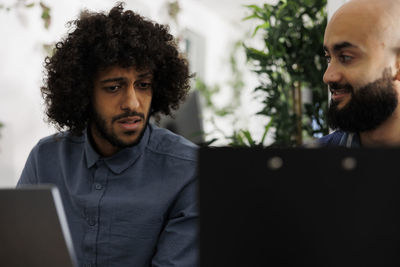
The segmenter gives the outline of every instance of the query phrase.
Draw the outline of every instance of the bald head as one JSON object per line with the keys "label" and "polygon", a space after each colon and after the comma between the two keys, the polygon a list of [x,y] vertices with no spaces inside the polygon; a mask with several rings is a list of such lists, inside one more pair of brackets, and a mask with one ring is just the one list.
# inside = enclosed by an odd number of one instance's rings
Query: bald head
{"label": "bald head", "polygon": [[324,49],[328,57],[331,61],[324,76],[325,83],[348,83],[349,78],[353,78],[353,72],[357,73],[358,79],[354,82],[354,86],[362,86],[379,78],[385,69],[389,69],[392,76],[398,75],[397,79],[400,79],[400,18],[400,0],[351,0],[338,9],[332,17],[327,26],[324,37]]}
{"label": "bald head", "polygon": [[364,9],[365,10],[369,10],[376,13],[376,12],[380,12],[384,11],[387,14],[391,13],[391,11],[397,11],[394,9],[399,9],[400,5],[400,1],[396,0],[351,0],[346,3],[340,8],[339,7],[338,11],[340,10],[349,8],[349,9],[353,8],[357,9],[361,11]]}
{"label": "bald head", "polygon": [[400,0],[351,0],[339,8],[332,17],[328,24],[327,30],[334,25],[340,24],[354,32],[359,31],[362,36],[361,37],[370,40],[374,38],[384,42],[384,44],[390,47],[400,47],[400,22],[399,18],[400,14]]}

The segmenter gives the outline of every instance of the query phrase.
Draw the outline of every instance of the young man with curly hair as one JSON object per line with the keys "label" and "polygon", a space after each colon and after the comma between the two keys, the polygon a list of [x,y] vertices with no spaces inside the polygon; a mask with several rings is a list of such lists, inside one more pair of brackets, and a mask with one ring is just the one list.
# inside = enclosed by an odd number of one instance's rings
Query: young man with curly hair
{"label": "young man with curly hair", "polygon": [[325,83],[329,85],[332,95],[328,115],[328,125],[337,131],[320,139],[320,143],[324,145],[336,145],[349,147],[370,146],[400,146],[400,107],[399,103],[400,91],[400,21],[398,17],[400,10],[400,0],[351,0],[338,9],[327,25],[324,38],[324,49],[329,63],[323,78]]}
{"label": "young man with curly hair", "polygon": [[32,149],[17,185],[32,184],[55,184],[60,191],[80,266],[197,266],[198,250],[197,222],[198,217],[195,172],[197,147],[182,137],[148,123],[150,117],[161,113],[169,115],[172,109],[176,109],[188,92],[190,76],[186,60],[179,54],[173,38],[166,27],[152,22],[129,10],[125,11],[122,4],[118,4],[107,13],[91,13],[87,11],[81,13],[80,18],[71,23],[72,29],[62,41],[57,43],[53,55],[45,60],[46,75],[45,83],[41,90],[46,103],[48,120],[60,130],[58,134],[44,138]]}

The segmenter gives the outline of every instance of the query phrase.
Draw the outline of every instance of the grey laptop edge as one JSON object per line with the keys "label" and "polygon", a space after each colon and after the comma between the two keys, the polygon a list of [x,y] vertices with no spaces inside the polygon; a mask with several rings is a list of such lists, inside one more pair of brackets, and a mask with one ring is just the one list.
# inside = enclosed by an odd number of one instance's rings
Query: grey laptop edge
{"label": "grey laptop edge", "polygon": [[56,187],[50,186],[28,186],[15,189],[0,188],[0,266],[11,267],[72,267],[77,266],[77,263],[67,222],[59,192]]}

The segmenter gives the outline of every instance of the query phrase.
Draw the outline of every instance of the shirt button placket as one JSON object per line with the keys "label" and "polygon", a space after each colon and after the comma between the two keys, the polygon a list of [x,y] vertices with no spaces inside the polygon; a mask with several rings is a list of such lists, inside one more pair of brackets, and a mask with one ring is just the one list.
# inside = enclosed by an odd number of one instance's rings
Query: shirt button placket
{"label": "shirt button placket", "polygon": [[108,169],[103,160],[99,160],[96,164],[96,168],[94,172],[92,188],[89,198],[87,209],[86,218],[87,223],[89,226],[87,233],[86,231],[85,239],[84,243],[85,243],[86,250],[88,253],[86,257],[92,264],[86,266],[95,266],[96,258],[97,251],[97,247],[96,238],[98,234],[100,225],[99,224],[100,220],[98,212],[100,208],[101,199],[104,193],[105,186],[108,173]]}

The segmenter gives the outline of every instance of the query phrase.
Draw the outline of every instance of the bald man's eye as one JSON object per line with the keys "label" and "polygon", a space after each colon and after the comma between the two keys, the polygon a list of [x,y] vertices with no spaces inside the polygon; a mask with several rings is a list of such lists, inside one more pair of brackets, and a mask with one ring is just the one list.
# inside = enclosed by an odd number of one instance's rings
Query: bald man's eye
{"label": "bald man's eye", "polygon": [[331,57],[329,55],[325,54],[324,56],[328,64],[329,63],[331,62]]}
{"label": "bald man's eye", "polygon": [[352,61],[352,57],[347,55],[341,55],[340,54],[339,59],[342,63],[348,63],[351,59]]}

